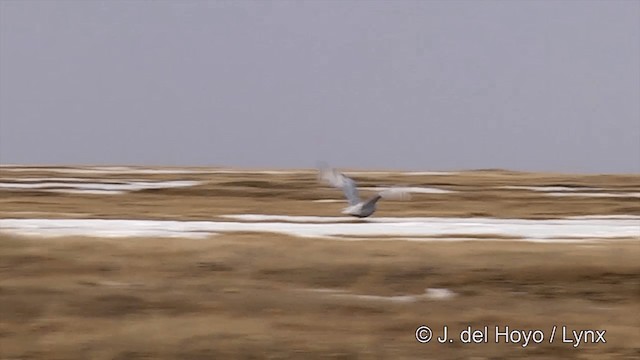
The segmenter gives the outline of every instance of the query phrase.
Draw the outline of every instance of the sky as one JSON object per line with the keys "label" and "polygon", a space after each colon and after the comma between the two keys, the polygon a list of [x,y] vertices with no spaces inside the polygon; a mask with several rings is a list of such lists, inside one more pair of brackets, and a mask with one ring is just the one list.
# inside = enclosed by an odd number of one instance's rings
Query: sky
{"label": "sky", "polygon": [[506,1],[366,1],[223,1],[203,0],[115,1],[0,0],[0,164],[185,165],[266,168],[312,168],[321,160],[337,167],[426,171],[498,168],[517,170],[592,173],[640,173],[640,0]]}

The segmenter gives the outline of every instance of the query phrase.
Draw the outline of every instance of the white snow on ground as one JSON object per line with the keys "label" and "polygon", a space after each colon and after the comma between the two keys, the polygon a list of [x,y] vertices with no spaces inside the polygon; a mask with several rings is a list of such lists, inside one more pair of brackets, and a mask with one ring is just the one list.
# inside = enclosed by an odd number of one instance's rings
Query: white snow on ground
{"label": "white snow on ground", "polygon": [[0,170],[4,171],[21,172],[28,172],[41,171],[74,174],[217,174],[263,174],[280,175],[308,173],[312,170],[273,170],[229,169],[204,168],[200,169],[181,169],[177,168],[173,169],[128,167],[117,166],[69,168],[51,167],[2,166],[0,166]]}
{"label": "white snow on ground", "polygon": [[35,178],[13,177],[1,177],[0,181],[8,181],[14,183],[16,182],[21,183],[29,183],[52,182],[95,182],[116,183],[126,181],[146,181],[148,180],[132,179],[101,179],[89,178],[67,177],[39,177]]}
{"label": "white snow on ground", "polygon": [[392,189],[405,192],[414,193],[436,194],[453,193],[454,191],[442,189],[427,187],[403,187],[396,186],[392,187],[361,187],[360,190],[368,190],[377,192]]}
{"label": "white snow on ground", "polygon": [[459,173],[455,172],[404,172],[382,171],[345,171],[345,174],[357,176],[375,176],[394,175],[417,176],[438,176],[455,175]]}
{"label": "white snow on ground", "polygon": [[362,294],[356,294],[340,289],[303,289],[303,291],[316,292],[328,296],[339,298],[352,299],[370,301],[375,301],[397,303],[409,303],[418,301],[423,299],[438,300],[447,300],[457,295],[452,291],[445,288],[427,288],[423,294],[413,295],[404,295],[386,296]]}
{"label": "white snow on ground", "polygon": [[37,191],[48,192],[58,193],[73,194],[83,194],[104,195],[112,195],[123,194],[127,191],[113,190],[87,189],[40,189]]}
{"label": "white snow on ground", "polygon": [[452,291],[448,289],[444,288],[427,288],[425,292],[424,296],[431,299],[435,299],[442,300],[451,298],[455,296],[456,294]]}
{"label": "white snow on ground", "polygon": [[[204,237],[209,233],[238,232],[269,232],[301,237],[344,239],[350,236],[369,237],[384,236],[410,237],[415,241],[420,241],[419,237],[448,236],[461,237],[468,235],[496,235],[540,241],[559,239],[640,237],[640,221],[636,219],[573,219],[539,220],[470,218],[376,218],[364,222],[360,221],[354,222],[350,218],[338,217],[289,217],[299,222],[263,222],[197,221],[138,220],[76,219],[0,219],[0,232],[24,235],[62,236],[111,236],[122,237],[145,236],[165,236]],[[257,220],[270,215],[235,215],[244,220]],[[426,241],[438,241],[437,238],[425,238]],[[352,222],[338,222],[349,218]],[[304,220],[316,221],[316,223],[302,222]],[[368,240],[365,238],[355,238],[354,240]],[[474,239],[480,241],[486,239]]]}
{"label": "white snow on ground", "polygon": [[199,170],[193,169],[156,169],[114,166],[70,168],[50,167],[39,167],[17,166],[0,166],[0,171],[27,172],[41,171],[61,173],[78,174],[186,174],[209,173],[208,169]]}
{"label": "white snow on ground", "polygon": [[251,222],[282,221],[286,222],[309,223],[329,223],[349,221],[353,221],[354,218],[350,217],[334,217],[312,216],[300,216],[278,215],[254,214],[235,214],[231,215],[220,215],[220,217],[230,219]]}
{"label": "white snow on ground", "polygon": [[[316,173],[316,170],[252,170],[248,169],[246,170],[240,169],[216,169],[207,171],[209,173],[232,174],[260,174],[279,175],[302,174]],[[451,175],[458,174],[455,172],[405,172],[383,171],[345,171],[345,174],[353,176],[379,176],[394,175],[417,176],[428,176]]]}
{"label": "white snow on ground", "polygon": [[556,192],[550,192],[545,195],[563,197],[571,196],[576,197],[623,197],[621,198],[635,197],[640,198],[640,192],[626,193],[580,193],[574,192],[570,193]]}
{"label": "white snow on ground", "polygon": [[54,181],[32,182],[0,182],[0,189],[19,190],[34,190],[61,192],[76,193],[113,194],[118,194],[129,191],[134,191],[148,189],[161,189],[170,188],[189,187],[198,185],[202,183],[201,181],[182,180],[166,181],[118,180],[114,180],[110,182],[70,182]]}
{"label": "white snow on ground", "polygon": [[601,188],[581,187],[548,186],[502,186],[498,188],[507,189],[528,190],[547,193],[544,195],[562,197],[619,197],[623,198],[634,197],[640,197],[640,192],[620,193],[594,192],[583,192],[586,191],[603,191],[608,189]]}
{"label": "white snow on ground", "polygon": [[[370,217],[363,221],[370,222],[430,222],[428,223],[439,222],[458,223],[462,220],[475,221],[486,223],[498,224],[520,222],[518,221],[529,222],[575,220],[605,221],[612,220],[630,220],[640,225],[640,215],[590,215],[588,216],[574,216],[556,220],[537,220],[515,219],[481,218],[483,217],[464,218],[446,217]],[[274,221],[297,222],[334,222],[355,221],[353,217],[312,216],[282,215],[258,214],[232,214],[230,215],[221,215],[221,217],[230,219],[250,221]]]}
{"label": "white snow on ground", "polygon": [[568,192],[577,191],[595,191],[606,190],[602,188],[578,187],[554,186],[502,186],[498,188],[508,189],[523,190],[527,190],[543,192],[551,192],[570,191]]}
{"label": "white snow on ground", "polygon": [[39,236],[48,237],[71,236],[110,237],[169,237],[192,238],[206,238],[217,233],[198,225],[194,222],[182,224],[174,221],[132,220],[81,219],[0,219],[0,233],[5,233],[29,236]]}
{"label": "white snow on ground", "polygon": [[209,170],[208,173],[221,174],[255,174],[278,175],[286,175],[299,174],[312,173],[308,170],[252,170],[230,169],[216,169],[214,170]]}

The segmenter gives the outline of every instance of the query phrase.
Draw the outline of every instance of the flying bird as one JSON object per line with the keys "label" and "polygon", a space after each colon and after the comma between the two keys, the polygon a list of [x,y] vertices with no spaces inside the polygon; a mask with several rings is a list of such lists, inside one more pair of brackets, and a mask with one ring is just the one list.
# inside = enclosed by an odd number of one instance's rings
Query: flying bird
{"label": "flying bird", "polygon": [[401,189],[391,188],[379,192],[372,197],[364,201],[359,196],[356,182],[352,179],[337,170],[322,165],[319,170],[318,178],[322,183],[342,190],[348,202],[349,206],[343,209],[342,213],[360,218],[366,218],[373,214],[376,210],[376,204],[380,199],[401,200],[406,200],[410,198],[409,193]]}

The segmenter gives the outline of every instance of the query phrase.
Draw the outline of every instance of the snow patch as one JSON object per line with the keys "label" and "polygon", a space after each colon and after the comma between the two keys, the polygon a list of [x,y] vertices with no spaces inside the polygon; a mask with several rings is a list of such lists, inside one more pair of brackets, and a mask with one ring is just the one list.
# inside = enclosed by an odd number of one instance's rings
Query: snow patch
{"label": "snow patch", "polygon": [[421,172],[415,171],[417,172],[381,171],[345,171],[345,173],[350,175],[365,176],[395,175],[414,176],[438,176],[457,175],[457,172],[449,172],[429,171]]}
{"label": "snow patch", "polygon": [[579,187],[553,186],[502,186],[498,188],[508,189],[523,190],[527,190],[543,192],[555,192],[566,191],[570,192],[577,191],[594,191],[605,190],[601,188]]}
{"label": "snow patch", "polygon": [[425,297],[432,299],[442,300],[451,298],[455,296],[456,294],[452,291],[448,289],[444,288],[428,288],[425,293]]}
{"label": "snow patch", "polygon": [[635,197],[640,198],[640,192],[626,193],[580,193],[574,192],[570,193],[554,192],[550,192],[545,195],[551,196],[564,197],[570,196],[579,197],[617,197],[624,198]]}
{"label": "snow patch", "polygon": [[109,194],[120,194],[129,191],[134,191],[150,189],[158,189],[175,188],[195,186],[204,183],[200,181],[182,180],[164,181],[115,180],[108,182],[71,182],[53,181],[31,182],[0,182],[0,189],[13,190],[35,190],[55,192],[78,193]]}
{"label": "snow patch", "polygon": [[376,192],[392,190],[400,191],[410,193],[438,194],[453,193],[454,191],[442,189],[426,187],[362,187],[359,189],[365,190],[376,191]]}
{"label": "snow patch", "polygon": [[[506,189],[527,190],[541,192],[545,192],[549,196],[565,197],[570,196],[599,197],[640,197],[640,192],[621,193],[599,192],[594,191],[603,191],[608,190],[603,188],[583,187],[550,186],[502,186],[498,188]],[[584,192],[586,191],[593,191],[591,192]]]}
{"label": "snow patch", "polygon": [[69,174],[187,174],[206,173],[207,170],[172,169],[152,169],[128,167],[92,167],[72,168],[50,167],[8,167],[5,166],[1,167],[2,171],[23,172],[33,172],[42,171]]}
{"label": "snow patch", "polygon": [[[133,237],[137,236],[154,237],[190,237],[203,238],[212,233],[255,232],[268,232],[300,237],[342,240],[346,237],[361,237],[352,240],[380,240],[379,236],[394,236],[400,238],[409,238],[413,241],[448,241],[447,236],[458,238],[468,235],[489,235],[474,241],[482,241],[495,240],[490,236],[497,235],[519,239],[534,239],[539,242],[548,239],[595,239],[640,238],[640,222],[636,220],[622,219],[573,219],[539,220],[465,218],[378,218],[365,221],[354,220],[349,217],[320,217],[261,215],[228,215],[227,218],[242,219],[249,222],[214,221],[125,220],[103,219],[0,219],[0,231],[20,235],[64,236]],[[254,222],[266,219],[294,219],[294,222]],[[564,242],[568,240],[556,240]]]}
{"label": "snow patch", "polygon": [[412,303],[423,299],[438,300],[447,300],[457,295],[454,292],[448,289],[442,288],[427,288],[423,294],[413,295],[401,295],[387,296],[363,294],[356,294],[340,289],[304,289],[307,291],[320,293],[329,296],[339,298],[353,299],[367,301],[389,302],[394,303]]}
{"label": "snow patch", "polygon": [[354,217],[334,217],[312,216],[300,216],[278,215],[256,214],[232,214],[230,215],[221,215],[218,217],[229,219],[252,222],[267,222],[280,221],[298,223],[329,223],[344,222],[346,221],[350,222],[354,221]]}

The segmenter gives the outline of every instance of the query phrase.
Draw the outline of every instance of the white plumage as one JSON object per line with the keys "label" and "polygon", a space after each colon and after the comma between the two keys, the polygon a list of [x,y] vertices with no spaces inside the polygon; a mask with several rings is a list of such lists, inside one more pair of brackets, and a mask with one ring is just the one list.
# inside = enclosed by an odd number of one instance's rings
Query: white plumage
{"label": "white plumage", "polygon": [[406,200],[410,199],[410,194],[402,189],[398,188],[390,188],[379,192],[372,197],[364,201],[361,200],[358,193],[357,185],[354,180],[332,168],[325,166],[321,166],[319,170],[318,177],[319,181],[325,184],[342,190],[348,202],[349,206],[344,209],[341,213],[362,218],[370,216],[375,212],[377,203],[379,199],[398,200]]}

